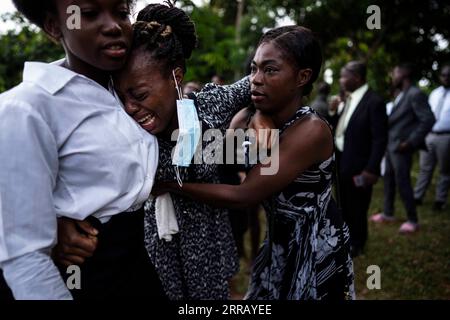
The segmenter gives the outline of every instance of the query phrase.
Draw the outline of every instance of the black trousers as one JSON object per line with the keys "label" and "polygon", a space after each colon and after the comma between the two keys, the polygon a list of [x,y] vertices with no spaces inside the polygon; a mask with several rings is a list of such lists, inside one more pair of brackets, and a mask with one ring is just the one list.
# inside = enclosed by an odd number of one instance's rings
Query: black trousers
{"label": "black trousers", "polygon": [[354,250],[361,251],[364,249],[368,236],[368,228],[367,217],[372,195],[372,187],[356,187],[353,182],[353,179],[349,177],[342,177],[340,180],[340,188],[342,207],[342,213],[344,221],[347,223],[350,233],[350,243]]}
{"label": "black trousers", "polygon": [[[159,278],[144,246],[144,211],[130,213],[122,213],[113,217],[105,224],[98,223],[95,227],[99,230],[98,241],[98,246],[93,256],[80,265],[81,273],[81,289],[75,289],[71,290],[74,299],[81,300],[145,298],[160,300],[167,300],[162,288]],[[61,273],[65,279],[71,276],[64,268],[60,268]]]}
{"label": "black trousers", "polygon": [[336,164],[339,171],[339,188],[342,211],[342,216],[349,228],[350,234],[350,243],[353,252],[360,252],[364,249],[368,236],[368,226],[367,217],[372,195],[372,186],[362,187],[356,187],[353,180],[353,176],[348,174],[344,174],[339,170],[342,159],[342,153],[336,150]]}
{"label": "black trousers", "polygon": [[[86,259],[85,263],[79,266],[81,271],[81,289],[70,290],[75,300],[79,300],[145,298],[161,300],[167,300],[158,276],[144,246],[144,213],[142,209],[137,212],[119,214],[111,218],[109,222],[102,224],[97,220],[92,221],[99,231],[98,240],[98,246],[92,258]],[[11,292],[4,279],[3,275],[0,269],[0,301],[10,301],[14,300]],[[66,281],[71,275],[66,268],[60,268],[60,272]]]}

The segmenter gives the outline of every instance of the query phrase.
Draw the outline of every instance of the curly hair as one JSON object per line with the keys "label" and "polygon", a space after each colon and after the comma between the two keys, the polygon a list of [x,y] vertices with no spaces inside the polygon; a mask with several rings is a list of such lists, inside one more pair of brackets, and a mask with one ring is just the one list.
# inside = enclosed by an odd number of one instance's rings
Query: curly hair
{"label": "curly hair", "polygon": [[273,28],[265,33],[261,38],[258,46],[264,43],[270,42],[277,46],[284,54],[286,58],[291,60],[299,69],[309,68],[313,71],[310,79],[303,89],[303,95],[309,95],[313,88],[313,83],[315,82],[319,75],[322,63],[322,54],[319,42],[310,29],[296,25]]}
{"label": "curly hair", "polygon": [[170,2],[166,0],[165,4],[151,4],[140,11],[137,17],[137,21],[133,27],[133,48],[143,48],[145,52],[149,53],[152,58],[165,64],[165,71],[169,72],[176,67],[181,67],[185,73],[186,65],[185,60],[189,59],[197,43],[197,37],[194,23],[184,11],[176,7]]}
{"label": "curly hair", "polygon": [[[43,29],[46,17],[48,13],[55,13],[56,11],[55,0],[12,0],[17,10],[31,22]],[[127,0],[127,5],[131,8],[134,4],[136,0]]]}

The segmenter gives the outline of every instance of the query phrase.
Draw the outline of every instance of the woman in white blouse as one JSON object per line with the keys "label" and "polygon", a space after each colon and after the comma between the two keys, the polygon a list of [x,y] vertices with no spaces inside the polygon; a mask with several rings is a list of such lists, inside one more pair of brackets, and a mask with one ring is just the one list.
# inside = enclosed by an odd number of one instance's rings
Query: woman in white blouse
{"label": "woman in white blouse", "polygon": [[81,6],[81,30],[71,30],[65,23],[69,16],[66,12],[71,0],[45,1],[46,5],[32,0],[14,0],[17,9],[54,39],[61,43],[66,53],[65,59],[52,64],[29,62],[25,64],[23,82],[0,96],[0,206],[0,265],[7,283],[16,299],[72,299],[71,295],[50,256],[50,252],[57,239],[57,217],[62,216],[80,220],[88,218],[99,222],[99,244],[89,266],[82,270],[80,297],[118,297],[150,285],[154,287],[153,293],[158,296],[158,279],[150,271],[152,266],[145,252],[142,233],[136,234],[136,230],[143,229],[143,203],[147,198],[152,187],[158,159],[158,147],[156,139],[145,131],[127,115],[108,86],[111,72],[123,67],[130,46],[132,29],[128,15],[133,0],[112,0],[97,2],[83,2]]}

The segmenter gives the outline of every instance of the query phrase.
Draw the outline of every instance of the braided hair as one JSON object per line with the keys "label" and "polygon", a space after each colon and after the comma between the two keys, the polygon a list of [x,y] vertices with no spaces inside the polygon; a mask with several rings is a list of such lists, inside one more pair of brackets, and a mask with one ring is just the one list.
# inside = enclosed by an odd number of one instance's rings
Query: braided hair
{"label": "braided hair", "polygon": [[286,58],[291,60],[299,69],[310,68],[312,71],[311,77],[308,82],[304,87],[303,91],[303,95],[308,95],[312,92],[313,84],[317,79],[320,72],[322,61],[322,55],[320,45],[318,41],[310,29],[295,25],[291,25],[272,29],[264,34],[259,42],[258,46],[264,43],[270,42],[277,46],[284,54]]}
{"label": "braided hair", "polygon": [[185,60],[189,59],[193,50],[197,43],[197,38],[194,23],[184,11],[176,7],[170,2],[166,0],[165,4],[151,4],[140,11],[137,17],[137,21],[133,27],[133,48],[142,48],[146,52],[150,54],[152,58],[165,63],[165,71],[169,72],[177,67],[182,68],[183,72],[186,72],[186,67]]}

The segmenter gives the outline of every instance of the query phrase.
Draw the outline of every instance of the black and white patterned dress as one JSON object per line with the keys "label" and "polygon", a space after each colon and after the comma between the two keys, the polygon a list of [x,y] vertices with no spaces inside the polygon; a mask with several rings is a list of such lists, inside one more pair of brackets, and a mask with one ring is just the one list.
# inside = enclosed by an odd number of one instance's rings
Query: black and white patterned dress
{"label": "black and white patterned dress", "polygon": [[[175,194],[171,194],[173,201],[180,232],[173,237],[172,241],[167,242],[158,238],[155,216],[155,200],[145,202],[145,242],[147,250],[159,276],[165,291],[169,299],[229,299],[229,279],[238,271],[239,263],[228,215],[227,210],[212,207]],[[211,128],[226,129],[235,113],[250,103],[250,87],[248,77],[230,86],[219,86],[212,84],[206,85],[202,91],[196,94],[196,105],[199,118],[202,122],[203,131]],[[183,182],[219,183],[218,178],[218,164],[192,164],[187,168],[178,168]],[[171,153],[176,143],[165,140],[159,139],[160,156],[156,179],[160,181],[177,181],[175,170],[172,164]],[[203,142],[203,151],[208,144],[215,141]]]}
{"label": "black and white patterned dress", "polygon": [[[254,264],[249,289],[245,299],[254,300],[258,299],[281,300],[330,299],[354,299],[353,266],[349,253],[349,233],[348,228],[343,221],[332,198],[332,180],[334,161],[334,156],[321,163],[313,166],[302,173],[280,193],[263,203],[266,212],[269,229],[266,238]],[[300,107],[294,117],[284,125],[279,135],[295,122],[304,117],[316,113],[313,109],[306,107]]]}

